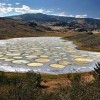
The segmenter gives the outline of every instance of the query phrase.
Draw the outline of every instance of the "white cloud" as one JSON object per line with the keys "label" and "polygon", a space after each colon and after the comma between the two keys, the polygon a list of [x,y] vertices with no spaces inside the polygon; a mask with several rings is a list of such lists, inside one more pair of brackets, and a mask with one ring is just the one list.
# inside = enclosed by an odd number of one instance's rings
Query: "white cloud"
{"label": "white cloud", "polygon": [[86,18],[87,16],[87,14],[83,14],[85,15],[75,15],[76,18]]}
{"label": "white cloud", "polygon": [[67,17],[76,17],[73,15],[67,15]]}
{"label": "white cloud", "polygon": [[14,11],[18,13],[26,13],[31,10],[30,9],[28,6],[25,5],[22,5],[22,7],[20,7],[14,8]]}
{"label": "white cloud", "polygon": [[19,4],[21,3],[16,3],[17,7],[13,7],[13,5],[12,4],[0,3],[0,16],[3,16],[13,14],[13,15],[18,14],[31,13],[39,13],[50,14],[58,16],[71,17],[81,18],[85,18],[88,16],[86,14],[80,15],[82,14],[76,15],[68,15],[64,12],[56,13],[55,14],[54,9],[47,10],[40,8],[42,9],[33,9],[30,7],[26,5],[23,5],[19,7]]}
{"label": "white cloud", "polygon": [[7,4],[8,6],[12,6],[12,4]]}
{"label": "white cloud", "polygon": [[[12,14],[18,14],[31,13],[41,13],[48,14],[54,11],[51,9],[52,10],[47,10],[40,8],[42,9],[33,9],[26,5],[22,5],[21,7],[14,7],[10,4],[0,3],[0,16],[10,15],[8,14],[12,13],[10,14],[14,13]],[[20,3],[16,3],[17,5]]]}
{"label": "white cloud", "polygon": [[29,13],[45,13],[45,10],[41,9],[32,9],[28,6],[24,5],[22,5],[22,7],[13,8],[16,13],[22,13],[20,14]]}
{"label": "white cloud", "polygon": [[10,12],[13,11],[13,7],[12,9],[11,4],[0,3],[0,16],[4,16],[2,15]]}
{"label": "white cloud", "polygon": [[96,19],[100,20],[100,18],[93,18]]}
{"label": "white cloud", "polygon": [[14,4],[19,5],[21,3],[16,3]]}
{"label": "white cloud", "polygon": [[66,12],[62,12],[57,14],[59,15],[57,16],[68,16],[64,13]]}
{"label": "white cloud", "polygon": [[0,3],[0,6],[5,6],[7,4],[5,3]]}
{"label": "white cloud", "polygon": [[89,15],[86,14],[80,15],[68,15],[64,12],[60,12],[62,13],[51,14],[54,15],[59,16],[70,17],[81,18],[85,18]]}
{"label": "white cloud", "polygon": [[13,8],[11,7],[9,7],[5,10],[8,12],[12,12],[13,10]]}
{"label": "white cloud", "polygon": [[60,16],[68,16],[64,13],[66,12],[61,12],[59,13],[53,14],[51,15]]}

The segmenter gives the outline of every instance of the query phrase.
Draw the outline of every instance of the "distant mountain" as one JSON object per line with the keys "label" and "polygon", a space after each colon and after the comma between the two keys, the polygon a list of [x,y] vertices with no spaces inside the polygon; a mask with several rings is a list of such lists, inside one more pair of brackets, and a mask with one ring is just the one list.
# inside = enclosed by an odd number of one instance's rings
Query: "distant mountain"
{"label": "distant mountain", "polygon": [[33,21],[36,20],[34,21],[48,22],[62,22],[74,20],[76,18],[70,17],[62,17],[58,16],[48,15],[40,13],[36,13],[38,14],[26,14],[13,16],[10,16],[10,18],[23,20],[26,21]]}
{"label": "distant mountain", "polygon": [[78,28],[93,29],[100,29],[100,20],[91,18],[79,18],[69,17],[65,17],[59,16],[49,15],[38,13],[36,14],[25,14],[21,15],[11,16],[9,18],[20,20],[26,21],[29,22],[36,22],[40,24],[41,23],[54,23],[54,25],[62,26],[66,26],[74,28]]}

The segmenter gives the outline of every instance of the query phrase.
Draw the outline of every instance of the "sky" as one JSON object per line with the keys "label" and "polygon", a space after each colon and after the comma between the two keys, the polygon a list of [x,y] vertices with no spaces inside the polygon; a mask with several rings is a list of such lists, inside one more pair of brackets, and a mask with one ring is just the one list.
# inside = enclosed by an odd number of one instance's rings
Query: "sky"
{"label": "sky", "polygon": [[100,0],[0,0],[0,17],[7,16],[18,15],[28,13],[41,13],[50,15],[65,16],[70,17],[83,18],[87,17],[92,18],[96,18],[100,19]]}

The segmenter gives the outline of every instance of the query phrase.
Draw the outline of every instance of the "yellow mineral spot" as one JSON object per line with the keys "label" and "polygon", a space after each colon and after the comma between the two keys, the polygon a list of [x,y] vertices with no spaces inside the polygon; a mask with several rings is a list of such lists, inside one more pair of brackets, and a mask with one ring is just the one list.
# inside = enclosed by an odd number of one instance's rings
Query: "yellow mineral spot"
{"label": "yellow mineral spot", "polygon": [[27,55],[29,56],[24,56],[29,59],[36,58],[38,57],[35,55]]}
{"label": "yellow mineral spot", "polygon": [[75,61],[84,61],[89,62],[94,61],[92,59],[82,58],[76,58]]}
{"label": "yellow mineral spot", "polygon": [[7,59],[3,60],[8,62],[10,61],[13,61],[15,59]]}
{"label": "yellow mineral spot", "polygon": [[100,59],[100,55],[97,55],[91,58],[97,59]]}
{"label": "yellow mineral spot", "polygon": [[73,64],[77,65],[81,65],[88,64],[90,62],[83,61],[79,61],[77,62],[73,62]]}
{"label": "yellow mineral spot", "polygon": [[12,58],[16,59],[22,59],[24,57],[17,56]]}
{"label": "yellow mineral spot", "polygon": [[44,58],[38,58],[40,59],[36,59],[35,61],[43,63],[44,62],[49,62],[51,60]]}
{"label": "yellow mineral spot", "polygon": [[29,63],[29,61],[23,60],[16,60],[12,61],[12,63],[19,64],[25,64]]}
{"label": "yellow mineral spot", "polygon": [[58,62],[60,63],[59,64],[67,66],[66,65],[72,64],[70,62],[63,60],[62,60]]}
{"label": "yellow mineral spot", "polygon": [[71,57],[76,58],[81,58],[81,56],[75,55],[71,55]]}
{"label": "yellow mineral spot", "polygon": [[75,51],[71,49],[72,50],[67,50],[67,52],[71,53],[75,53]]}
{"label": "yellow mineral spot", "polygon": [[28,63],[30,64],[26,64],[31,67],[36,67],[43,66],[43,64],[41,63]]}
{"label": "yellow mineral spot", "polygon": [[8,58],[5,57],[1,57],[0,60],[4,60]]}
{"label": "yellow mineral spot", "polygon": [[10,53],[12,54],[7,54],[5,55],[12,56],[19,56],[21,54],[19,53]]}
{"label": "yellow mineral spot", "polygon": [[3,57],[3,55],[0,55],[0,57]]}
{"label": "yellow mineral spot", "polygon": [[65,66],[58,64],[51,64],[50,66],[54,68],[64,68]]}

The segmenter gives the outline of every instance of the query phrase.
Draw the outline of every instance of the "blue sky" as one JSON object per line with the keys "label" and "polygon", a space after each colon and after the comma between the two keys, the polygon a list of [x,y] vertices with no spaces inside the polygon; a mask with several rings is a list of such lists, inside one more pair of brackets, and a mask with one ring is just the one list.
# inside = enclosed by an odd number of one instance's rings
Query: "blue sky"
{"label": "blue sky", "polygon": [[30,13],[43,13],[53,15],[63,16],[74,17],[81,17],[81,18],[85,17],[100,18],[100,0],[0,0],[0,16],[6,16],[19,14]]}

